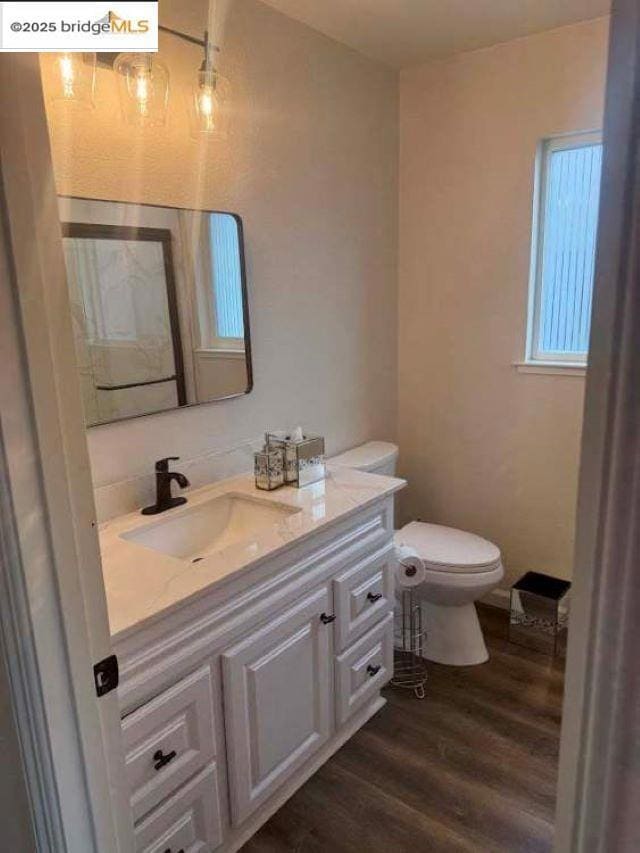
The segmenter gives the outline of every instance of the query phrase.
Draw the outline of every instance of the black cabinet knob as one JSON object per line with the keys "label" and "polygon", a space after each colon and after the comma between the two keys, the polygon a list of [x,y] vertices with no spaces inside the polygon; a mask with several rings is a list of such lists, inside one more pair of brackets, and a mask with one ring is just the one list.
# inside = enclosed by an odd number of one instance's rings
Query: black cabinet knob
{"label": "black cabinet knob", "polygon": [[382,593],[375,593],[369,592],[367,595],[367,600],[372,603],[374,603],[382,598]]}
{"label": "black cabinet knob", "polygon": [[381,669],[381,665],[371,665],[371,664],[367,666],[367,672],[370,677],[374,677],[380,670]]}
{"label": "black cabinet knob", "polygon": [[329,624],[336,620],[336,616],[334,615],[328,615],[325,613],[320,614],[320,619],[323,624]]}
{"label": "black cabinet knob", "polygon": [[161,749],[159,749],[153,754],[154,767],[156,771],[161,769],[175,759],[177,755],[176,750],[172,751],[165,755]]}

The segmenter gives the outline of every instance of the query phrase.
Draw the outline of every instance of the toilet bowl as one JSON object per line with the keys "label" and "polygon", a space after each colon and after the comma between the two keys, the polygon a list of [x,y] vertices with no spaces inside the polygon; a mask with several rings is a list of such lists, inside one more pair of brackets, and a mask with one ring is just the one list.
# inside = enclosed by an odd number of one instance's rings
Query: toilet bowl
{"label": "toilet bowl", "polygon": [[411,522],[395,534],[396,544],[408,546],[416,551],[425,564],[426,580],[414,589],[422,610],[423,622],[427,631],[427,639],[424,648],[424,658],[438,663],[460,666],[479,664],[488,661],[488,654],[474,602],[497,586],[504,575],[500,552],[494,544],[476,535],[448,527],[420,522]]}
{"label": "toilet bowl", "polygon": [[[505,575],[499,549],[492,543],[474,534],[444,526],[414,521],[396,532],[395,540],[398,545],[405,545],[414,549],[425,563],[426,579],[414,591],[422,609],[423,624],[428,632],[423,654],[426,659],[439,663],[460,666],[479,664],[488,660],[488,654],[474,603],[498,585]],[[329,460],[329,469],[342,466],[379,474],[394,475],[398,452],[397,446],[388,442],[373,441],[355,448]]]}

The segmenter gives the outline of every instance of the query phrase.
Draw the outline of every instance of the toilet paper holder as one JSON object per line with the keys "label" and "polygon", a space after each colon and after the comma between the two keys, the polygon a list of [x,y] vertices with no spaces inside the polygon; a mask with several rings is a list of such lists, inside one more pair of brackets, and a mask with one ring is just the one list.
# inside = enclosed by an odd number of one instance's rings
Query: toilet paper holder
{"label": "toilet paper holder", "polygon": [[428,679],[427,665],[423,656],[427,633],[423,625],[422,609],[413,588],[403,588],[396,600],[396,610],[394,618],[394,670],[390,685],[412,690],[417,698],[421,699],[425,698],[425,685]]}

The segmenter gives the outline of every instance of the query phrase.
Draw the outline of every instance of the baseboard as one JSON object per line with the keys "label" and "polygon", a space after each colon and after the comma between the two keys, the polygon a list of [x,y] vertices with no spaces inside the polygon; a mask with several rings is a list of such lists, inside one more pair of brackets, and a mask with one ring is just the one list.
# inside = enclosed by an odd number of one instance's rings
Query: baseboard
{"label": "baseboard", "polygon": [[508,610],[510,609],[510,590],[503,588],[496,588],[480,599],[481,602],[490,606]]}

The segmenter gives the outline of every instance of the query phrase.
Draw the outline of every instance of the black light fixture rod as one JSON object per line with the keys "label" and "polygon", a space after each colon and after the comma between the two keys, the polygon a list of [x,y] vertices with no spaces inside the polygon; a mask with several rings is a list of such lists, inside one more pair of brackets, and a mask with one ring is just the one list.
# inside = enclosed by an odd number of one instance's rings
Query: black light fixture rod
{"label": "black light fixture rod", "polygon": [[158,28],[159,30],[173,35],[185,41],[199,46],[204,48],[206,44],[206,41],[174,29],[159,24]]}

